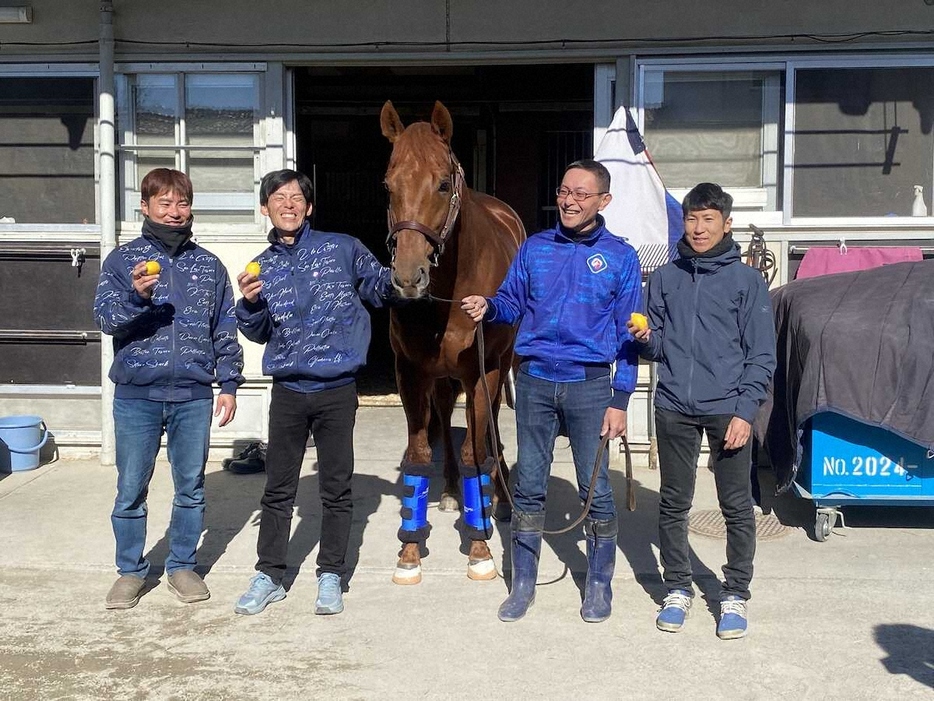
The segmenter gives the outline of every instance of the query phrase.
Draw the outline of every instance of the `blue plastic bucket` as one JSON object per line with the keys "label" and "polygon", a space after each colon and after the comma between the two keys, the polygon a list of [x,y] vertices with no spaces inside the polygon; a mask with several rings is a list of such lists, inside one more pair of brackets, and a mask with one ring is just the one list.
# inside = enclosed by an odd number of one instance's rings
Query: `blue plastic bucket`
{"label": "blue plastic bucket", "polygon": [[39,451],[47,442],[49,435],[48,429],[44,427],[42,417],[26,415],[20,416],[0,417],[0,472],[7,472],[24,471],[34,469],[39,466]]}

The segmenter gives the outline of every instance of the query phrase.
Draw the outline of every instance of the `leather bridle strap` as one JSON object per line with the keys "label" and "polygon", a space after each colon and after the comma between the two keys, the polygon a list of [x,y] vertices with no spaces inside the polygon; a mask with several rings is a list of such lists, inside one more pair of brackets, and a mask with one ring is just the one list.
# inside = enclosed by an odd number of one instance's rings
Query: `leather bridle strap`
{"label": "leather bridle strap", "polygon": [[394,240],[395,236],[399,231],[406,230],[413,230],[418,232],[425,236],[436,248],[443,248],[445,242],[441,235],[428,227],[414,220],[401,221],[391,226],[389,233],[389,239]]}
{"label": "leather bridle strap", "polygon": [[463,169],[453,152],[450,152],[451,168],[451,175],[453,183],[453,192],[450,199],[448,212],[443,225],[439,232],[421,223],[413,220],[394,222],[392,215],[391,208],[387,206],[387,218],[389,229],[386,243],[389,249],[393,251],[396,234],[403,230],[413,230],[419,232],[431,242],[435,249],[435,256],[439,256],[442,252],[447,239],[457,221],[462,201],[465,177]]}

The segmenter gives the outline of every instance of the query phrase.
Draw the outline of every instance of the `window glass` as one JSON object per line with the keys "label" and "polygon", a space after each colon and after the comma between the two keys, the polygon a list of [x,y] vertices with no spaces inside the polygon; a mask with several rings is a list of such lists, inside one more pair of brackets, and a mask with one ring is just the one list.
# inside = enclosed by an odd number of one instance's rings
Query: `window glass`
{"label": "window glass", "polygon": [[186,119],[187,143],[191,145],[230,146],[253,146],[253,129],[257,100],[257,78],[251,75],[226,74],[186,75]]}
{"label": "window glass", "polygon": [[176,141],[176,107],[178,99],[175,75],[142,75],[137,78],[134,93],[136,116],[136,143],[148,145],[174,145]]}
{"label": "window glass", "polygon": [[65,78],[17,77],[0,79],[0,219],[11,219],[18,223],[95,223],[94,154],[94,82],[92,78],[71,77]]}
{"label": "window glass", "polygon": [[910,216],[915,198],[915,186],[921,186],[930,213],[934,148],[934,67],[905,68],[838,68],[798,69],[796,75],[792,214],[796,216]]}
{"label": "window glass", "polygon": [[[176,78],[172,75],[143,75],[138,78],[134,90],[136,137],[136,143],[143,146],[174,146],[176,142],[176,105],[178,101],[177,95]],[[140,172],[144,174],[155,168],[176,168],[178,163],[175,149],[162,149],[156,150],[142,149],[138,152],[137,165]]]}
{"label": "window glass", "polygon": [[747,200],[756,209],[776,209],[778,202],[778,140],[781,109],[781,74],[777,71],[699,71],[667,70],[660,67],[646,67],[642,100],[644,112],[644,136],[653,160],[666,186],[672,189],[690,188],[702,181],[716,182],[733,192],[746,190],[745,197],[737,197],[738,205]]}
{"label": "window glass", "polygon": [[254,176],[253,167],[253,155],[249,151],[199,150],[191,153],[189,157],[189,175],[196,187],[196,191],[209,192],[249,192],[252,197]]}

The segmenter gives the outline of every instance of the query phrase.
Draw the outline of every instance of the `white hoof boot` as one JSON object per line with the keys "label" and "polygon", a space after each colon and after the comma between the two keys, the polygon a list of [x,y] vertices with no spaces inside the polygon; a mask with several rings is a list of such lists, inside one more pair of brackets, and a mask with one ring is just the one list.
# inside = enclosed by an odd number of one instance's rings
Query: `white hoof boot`
{"label": "white hoof boot", "polygon": [[392,578],[392,582],[399,585],[413,585],[418,584],[422,581],[421,566],[417,564],[413,565],[397,564]]}
{"label": "white hoof boot", "polygon": [[467,575],[469,579],[479,581],[485,581],[494,579],[498,576],[496,571],[494,562],[492,558],[482,559],[484,560],[468,561]]}

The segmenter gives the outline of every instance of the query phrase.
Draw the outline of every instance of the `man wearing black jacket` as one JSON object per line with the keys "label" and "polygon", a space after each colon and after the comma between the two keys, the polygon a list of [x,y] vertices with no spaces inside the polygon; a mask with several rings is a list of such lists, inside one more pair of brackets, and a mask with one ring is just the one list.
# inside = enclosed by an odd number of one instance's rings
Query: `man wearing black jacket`
{"label": "man wearing black jacket", "polygon": [[768,291],[760,274],[740,260],[739,246],[731,239],[731,196],[713,183],[700,183],[683,200],[685,234],[678,246],[680,258],[660,268],[649,277],[647,291],[648,329],[640,331],[630,323],[630,331],[642,345],[642,356],[658,362],[658,383],[655,396],[655,415],[661,477],[659,516],[659,543],[665,583],[669,591],[655,622],[660,631],[680,632],[691,606],[693,594],[688,541],[688,516],[692,503],[701,438],[705,432],[711,453],[718,497],[727,532],[727,560],[717,634],[722,640],[744,637],[747,627],[747,605],[756,544],[755,521],[750,479],[752,423],[776,365],[774,325]]}

